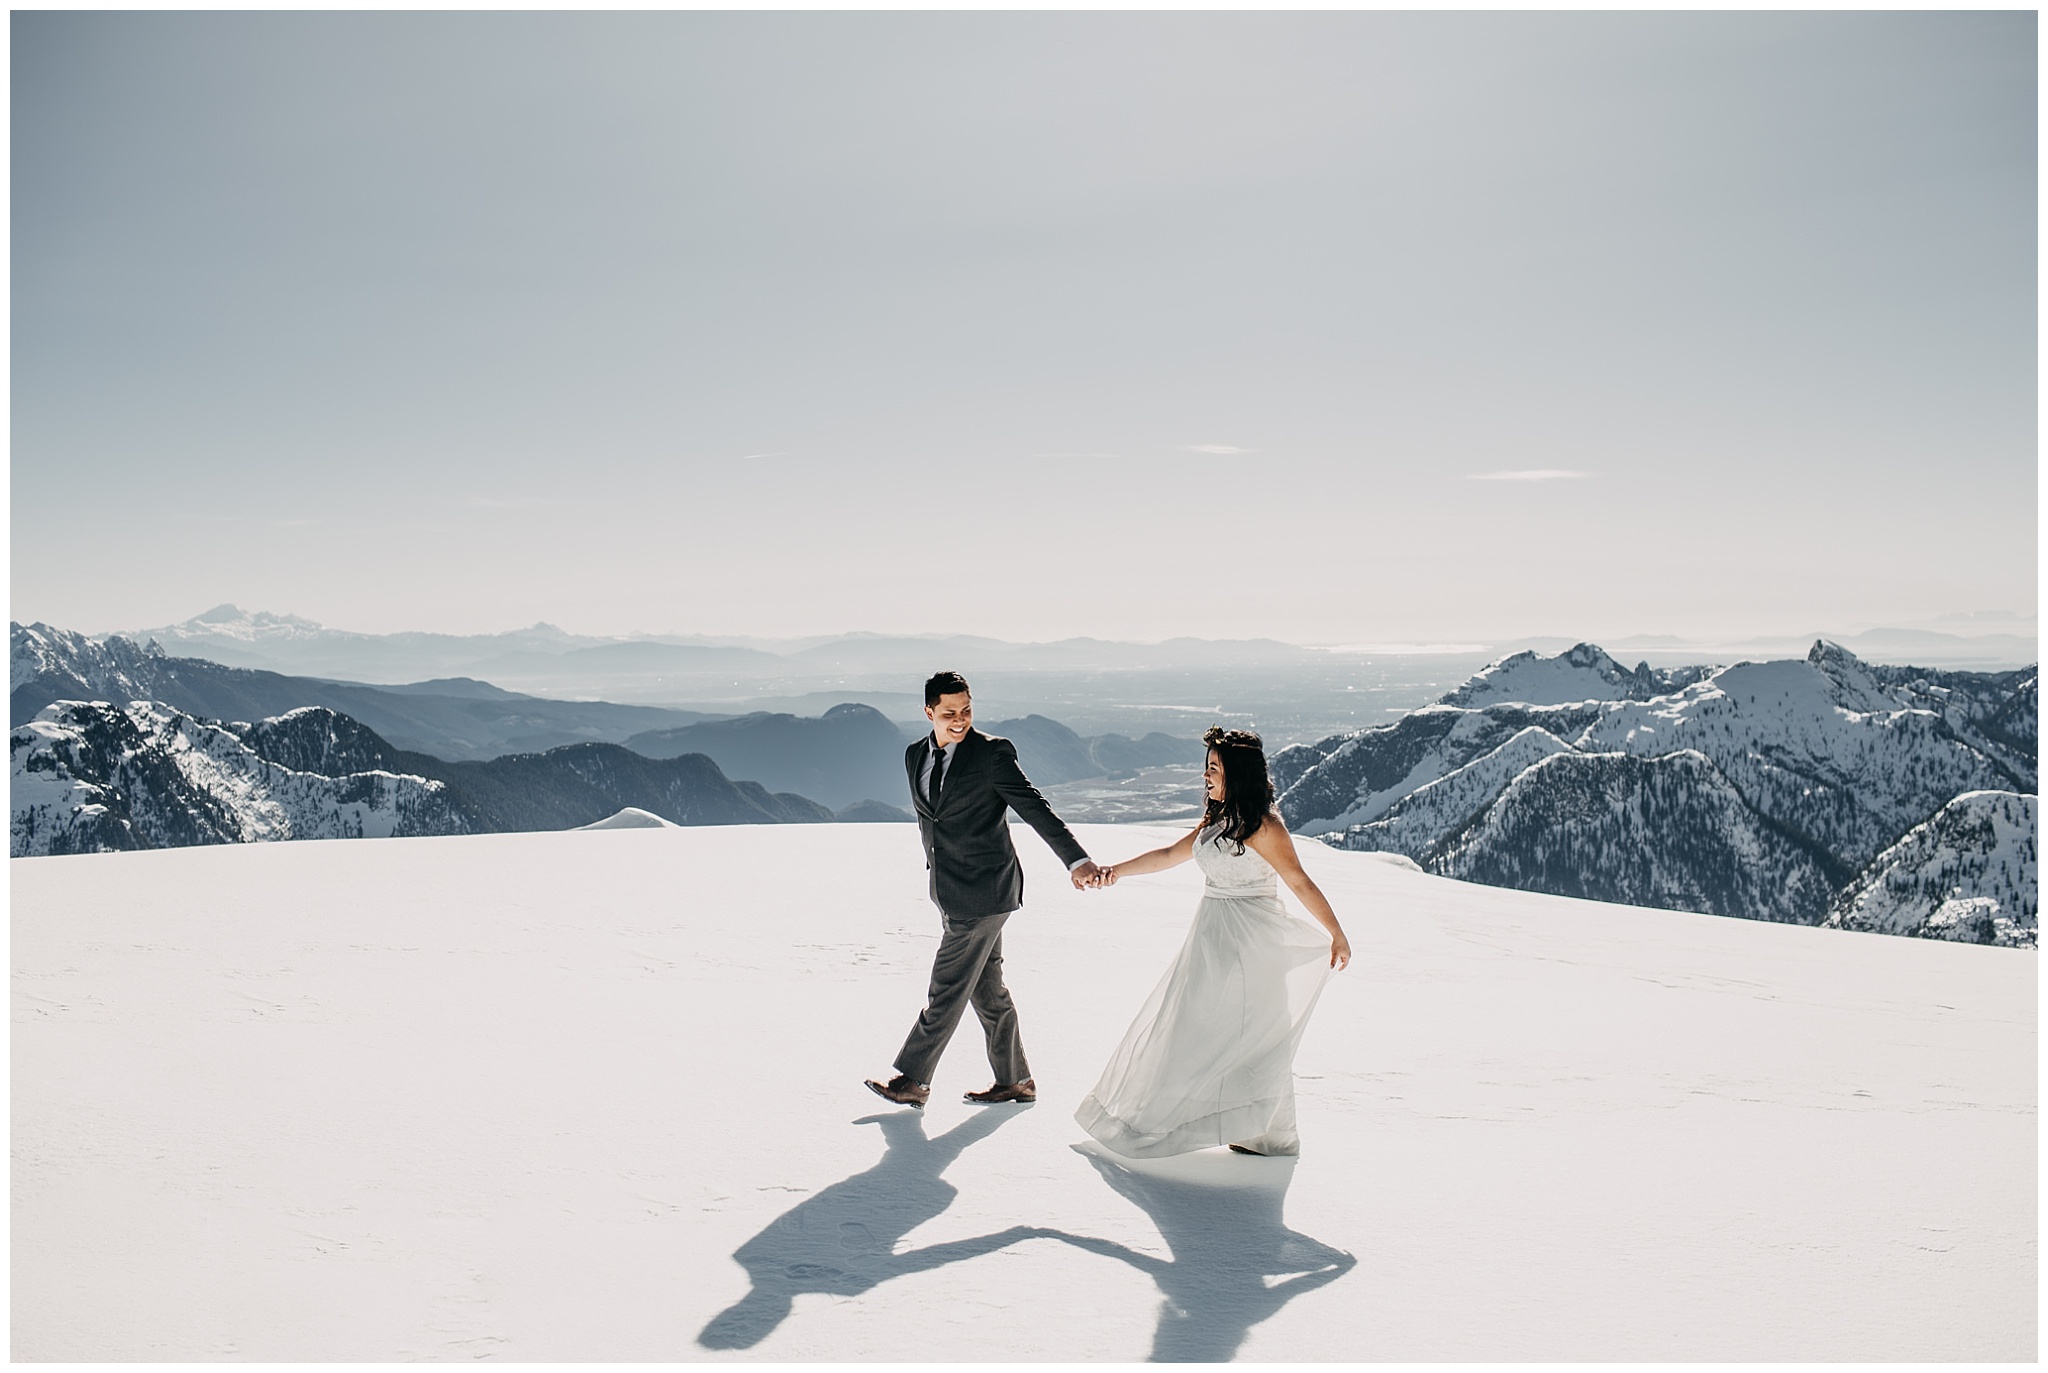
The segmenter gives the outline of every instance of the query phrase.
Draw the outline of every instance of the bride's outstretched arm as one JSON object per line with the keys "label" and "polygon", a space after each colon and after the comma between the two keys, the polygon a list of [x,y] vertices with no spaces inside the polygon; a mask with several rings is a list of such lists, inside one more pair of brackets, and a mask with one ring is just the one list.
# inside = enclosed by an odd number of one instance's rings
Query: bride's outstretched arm
{"label": "bride's outstretched arm", "polygon": [[1122,862],[1106,866],[1102,870],[1102,883],[1107,886],[1121,877],[1161,871],[1188,861],[1193,855],[1195,841],[1200,830],[1199,825],[1172,845],[1148,851]]}
{"label": "bride's outstretched arm", "polygon": [[1347,966],[1352,954],[1349,942],[1328,900],[1302,867],[1291,837],[1278,814],[1270,814],[1245,843],[1266,860],[1308,911],[1332,936],[1331,966],[1340,970]]}

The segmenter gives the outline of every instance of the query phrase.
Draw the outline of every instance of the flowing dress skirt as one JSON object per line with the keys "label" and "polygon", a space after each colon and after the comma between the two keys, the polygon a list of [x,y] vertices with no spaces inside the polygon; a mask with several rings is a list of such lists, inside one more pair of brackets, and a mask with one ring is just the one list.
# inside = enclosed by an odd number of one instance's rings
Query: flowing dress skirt
{"label": "flowing dress skirt", "polygon": [[1103,1145],[1130,1158],[1155,1158],[1234,1142],[1266,1154],[1298,1154],[1292,1071],[1293,1059],[1329,972],[1330,939],[1318,925],[1289,914],[1270,890],[1234,893],[1211,885],[1204,893],[1186,942],[1115,1051],[1095,1088],[1076,1112],[1076,1120]]}

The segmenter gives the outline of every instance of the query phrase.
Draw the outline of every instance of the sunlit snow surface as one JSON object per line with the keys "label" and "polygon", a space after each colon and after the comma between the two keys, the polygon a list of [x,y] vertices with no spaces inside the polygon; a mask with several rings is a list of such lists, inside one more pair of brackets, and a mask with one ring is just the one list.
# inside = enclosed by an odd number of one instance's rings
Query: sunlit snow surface
{"label": "sunlit snow surface", "polygon": [[[1032,886],[1004,946],[1042,1099],[1032,1108],[971,1109],[957,1095],[988,1082],[975,1026],[955,1038],[925,1116],[885,1107],[858,1084],[886,1067],[921,999],[937,931],[912,826],[667,829],[239,846],[13,861],[13,1353],[17,1359],[756,1360],[2029,1359],[2036,1357],[2035,959],[2007,950],[1587,903],[1439,880],[1374,855],[1301,848],[1354,935],[1359,962],[1326,992],[1297,1065],[1304,1153],[1297,1164],[1208,1152],[1134,1171],[1081,1152],[1070,1113],[1185,933],[1198,885],[1191,868],[1075,894],[1034,836],[1019,834]],[[1124,858],[1172,830],[1082,828],[1097,858]]]}

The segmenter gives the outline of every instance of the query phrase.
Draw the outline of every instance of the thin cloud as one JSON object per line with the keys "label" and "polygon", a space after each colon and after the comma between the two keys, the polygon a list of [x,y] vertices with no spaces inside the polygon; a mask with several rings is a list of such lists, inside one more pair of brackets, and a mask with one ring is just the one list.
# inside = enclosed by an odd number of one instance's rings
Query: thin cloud
{"label": "thin cloud", "polygon": [[1252,453],[1258,451],[1247,448],[1217,444],[1203,444],[1189,446],[1188,451],[1213,455],[1238,455]]}
{"label": "thin cloud", "polygon": [[785,456],[783,452],[765,452],[742,455],[738,460],[748,462],[764,459]]}
{"label": "thin cloud", "polygon": [[1507,470],[1478,474],[1468,474],[1465,480],[1528,482],[1539,482],[1587,479],[1596,475],[1588,471],[1555,469],[1528,469],[1524,470]]}
{"label": "thin cloud", "polygon": [[472,494],[462,497],[459,503],[468,508],[484,510],[518,510],[544,507],[553,503],[550,499],[537,496],[511,495],[497,496]]}

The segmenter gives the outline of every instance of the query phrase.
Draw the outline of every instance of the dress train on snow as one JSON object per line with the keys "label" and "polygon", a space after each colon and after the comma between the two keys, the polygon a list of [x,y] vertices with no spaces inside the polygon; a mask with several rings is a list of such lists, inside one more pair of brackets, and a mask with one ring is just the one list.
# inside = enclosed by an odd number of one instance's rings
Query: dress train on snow
{"label": "dress train on snow", "polygon": [[1130,1158],[1156,1158],[1231,1143],[1268,1155],[1299,1153],[1292,1066],[1308,1020],[1329,974],[1330,937],[1317,925],[1285,910],[1277,895],[1277,874],[1260,855],[1219,838],[1220,825],[1199,834],[1194,855],[1205,876],[1205,888],[1187,940],[1114,1052],[1099,1081],[1076,1112],[1076,1120],[1103,1145]]}

